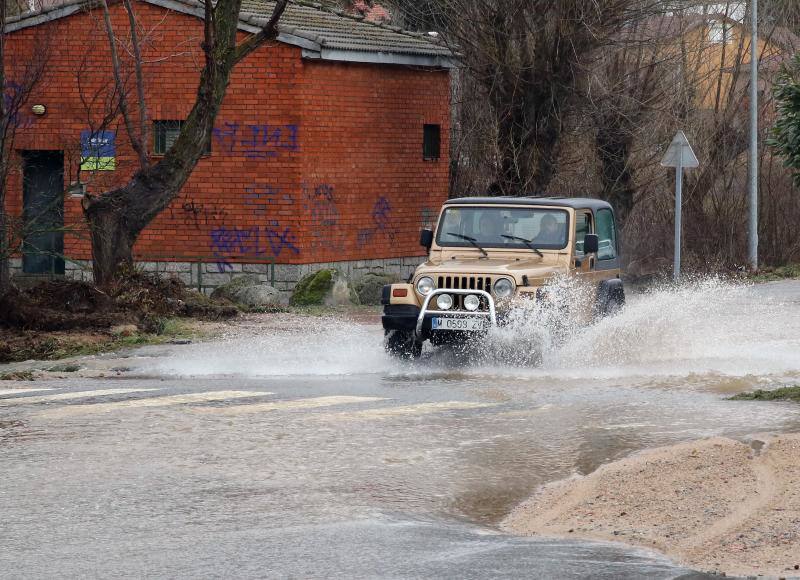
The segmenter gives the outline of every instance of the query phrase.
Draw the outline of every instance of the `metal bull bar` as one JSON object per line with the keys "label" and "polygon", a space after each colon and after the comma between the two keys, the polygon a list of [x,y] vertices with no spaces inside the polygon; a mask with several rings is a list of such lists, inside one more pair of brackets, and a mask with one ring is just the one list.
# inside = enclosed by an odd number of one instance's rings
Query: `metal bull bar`
{"label": "metal bull bar", "polygon": [[[426,296],[419,314],[416,325],[416,336],[420,337],[424,320],[426,314],[449,316],[457,315],[457,317],[468,317],[479,316],[488,317],[492,326],[496,326],[496,311],[494,299],[488,292],[481,290],[457,289],[446,289],[436,289]],[[441,294],[462,295],[466,295],[473,294],[484,298],[487,300],[489,311],[485,312],[474,311],[432,310],[428,309],[430,303],[433,298]]]}

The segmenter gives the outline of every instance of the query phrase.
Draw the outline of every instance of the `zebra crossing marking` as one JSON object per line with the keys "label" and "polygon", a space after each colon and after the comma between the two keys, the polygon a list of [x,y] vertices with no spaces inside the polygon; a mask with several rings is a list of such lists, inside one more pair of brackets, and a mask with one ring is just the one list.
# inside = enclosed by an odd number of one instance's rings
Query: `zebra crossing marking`
{"label": "zebra crossing marking", "polygon": [[345,396],[325,396],[311,398],[272,402],[234,405],[221,408],[195,408],[191,411],[207,414],[238,415],[285,410],[308,409],[338,405],[388,400],[383,398],[373,397]]}
{"label": "zebra crossing marking", "polygon": [[53,389],[49,388],[24,388],[20,389],[0,389],[0,396],[19,394],[25,393],[36,392],[45,392]]}
{"label": "zebra crossing marking", "polygon": [[401,416],[411,416],[424,415],[455,410],[467,410],[485,408],[498,406],[500,403],[486,403],[455,401],[448,401],[446,402],[434,402],[392,407],[386,407],[356,411],[326,414],[324,418],[345,419],[376,419]]}
{"label": "zebra crossing marking", "polygon": [[57,417],[75,415],[102,413],[122,409],[163,407],[188,403],[194,403],[217,402],[229,400],[263,396],[275,394],[270,392],[256,391],[213,391],[207,392],[133,399],[124,401],[78,405],[72,405],[39,413],[41,417]]}
{"label": "zebra crossing marking", "polygon": [[36,396],[17,397],[10,399],[0,399],[0,407],[5,406],[22,405],[64,401],[85,398],[90,398],[122,394],[156,391],[159,389],[111,389],[61,393],[48,395]]}

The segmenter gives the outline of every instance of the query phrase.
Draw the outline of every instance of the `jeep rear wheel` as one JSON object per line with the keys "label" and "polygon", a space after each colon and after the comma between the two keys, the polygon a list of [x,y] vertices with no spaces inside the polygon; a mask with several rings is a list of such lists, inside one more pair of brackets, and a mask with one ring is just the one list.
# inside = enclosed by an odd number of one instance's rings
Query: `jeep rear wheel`
{"label": "jeep rear wheel", "polygon": [[422,347],[422,343],[417,341],[413,331],[401,330],[385,330],[385,347],[387,351],[394,356],[407,359],[416,359],[421,355]]}

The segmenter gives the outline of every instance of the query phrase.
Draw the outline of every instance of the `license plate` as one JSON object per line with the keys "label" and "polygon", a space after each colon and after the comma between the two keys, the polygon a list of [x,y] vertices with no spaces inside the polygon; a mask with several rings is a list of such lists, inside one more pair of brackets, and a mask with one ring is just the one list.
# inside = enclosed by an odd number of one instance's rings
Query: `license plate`
{"label": "license plate", "polygon": [[484,321],[479,318],[458,318],[432,317],[432,330],[444,330],[467,331],[479,331],[484,329]]}

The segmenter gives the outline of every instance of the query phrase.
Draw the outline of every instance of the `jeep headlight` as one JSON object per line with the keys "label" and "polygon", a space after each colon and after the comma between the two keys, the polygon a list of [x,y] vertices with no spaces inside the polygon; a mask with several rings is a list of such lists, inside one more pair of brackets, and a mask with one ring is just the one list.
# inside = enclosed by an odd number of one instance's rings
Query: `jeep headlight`
{"label": "jeep headlight", "polygon": [[427,295],[435,289],[435,284],[433,279],[429,277],[422,277],[417,281],[416,286],[417,291],[422,295]]}
{"label": "jeep headlight", "polygon": [[476,295],[470,294],[464,297],[464,307],[469,311],[473,312],[479,309],[480,303],[480,298]]}
{"label": "jeep headlight", "polygon": [[440,294],[437,299],[437,305],[439,309],[444,310],[449,310],[453,305],[453,298],[448,294]]}
{"label": "jeep headlight", "polygon": [[506,278],[501,278],[495,282],[494,287],[494,293],[497,298],[503,299],[508,298],[513,294],[514,290],[514,283],[510,280]]}

